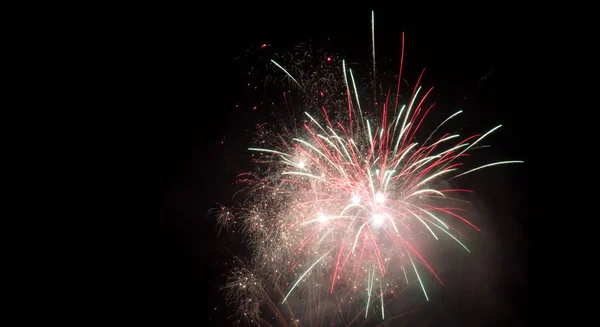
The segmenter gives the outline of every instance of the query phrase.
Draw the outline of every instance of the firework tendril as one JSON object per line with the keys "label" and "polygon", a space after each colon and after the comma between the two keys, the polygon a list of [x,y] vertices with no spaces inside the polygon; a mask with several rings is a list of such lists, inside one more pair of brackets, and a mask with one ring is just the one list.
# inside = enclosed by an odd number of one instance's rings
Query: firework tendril
{"label": "firework tendril", "polygon": [[[395,101],[390,101],[389,93],[380,107],[373,100],[370,111],[378,115],[367,115],[352,71],[343,60],[341,66],[343,81],[331,85],[343,87],[330,92],[344,95],[345,105],[329,108],[308,103],[303,122],[296,124],[297,129],[277,131],[267,147],[259,145],[249,148],[261,169],[256,172],[240,174],[239,180],[247,185],[245,200],[240,208],[223,208],[218,215],[220,225],[227,227],[233,224],[245,237],[252,251],[252,260],[242,268],[232,271],[225,286],[229,300],[237,305],[239,321],[259,325],[299,325],[301,316],[310,317],[312,324],[321,325],[327,317],[345,326],[374,315],[386,319],[386,304],[398,297],[402,290],[410,286],[420,287],[424,300],[428,301],[427,280],[445,285],[419,250],[424,242],[436,242],[446,247],[450,241],[469,251],[460,229],[460,224],[481,231],[463,216],[464,209],[452,205],[455,193],[471,191],[446,187],[448,181],[490,167],[523,161],[501,161],[464,169],[462,159],[501,127],[495,127],[484,133],[467,137],[441,132],[446,123],[460,115],[461,110],[448,116],[420,143],[415,136],[433,105],[425,105],[432,89],[424,90],[418,81],[405,104],[398,103],[401,78],[398,78]],[[311,87],[303,85],[279,63],[272,61],[273,65],[304,92]],[[273,313],[273,321],[268,322],[261,317],[261,308]],[[373,69],[375,69],[375,39],[373,33]],[[402,39],[402,55],[404,51],[404,33]]]}

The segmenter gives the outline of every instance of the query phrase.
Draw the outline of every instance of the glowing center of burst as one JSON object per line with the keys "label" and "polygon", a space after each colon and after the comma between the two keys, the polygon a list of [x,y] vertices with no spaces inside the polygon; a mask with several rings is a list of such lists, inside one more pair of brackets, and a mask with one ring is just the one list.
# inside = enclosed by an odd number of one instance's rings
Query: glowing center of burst
{"label": "glowing center of burst", "polygon": [[385,219],[384,215],[380,214],[374,214],[372,218],[372,225],[375,227],[381,226],[383,223]]}
{"label": "glowing center of burst", "polygon": [[375,202],[378,203],[383,203],[385,199],[384,195],[382,194],[384,193],[378,192],[375,196]]}
{"label": "glowing center of burst", "polygon": [[322,222],[326,222],[329,218],[325,215],[321,214],[322,215],[319,215],[317,219]]}
{"label": "glowing center of burst", "polygon": [[352,198],[352,202],[353,204],[357,204],[360,203],[360,197],[358,195],[354,195]]}
{"label": "glowing center of burst", "polygon": [[305,163],[306,162],[302,161],[298,163],[298,167],[302,169],[305,168]]}

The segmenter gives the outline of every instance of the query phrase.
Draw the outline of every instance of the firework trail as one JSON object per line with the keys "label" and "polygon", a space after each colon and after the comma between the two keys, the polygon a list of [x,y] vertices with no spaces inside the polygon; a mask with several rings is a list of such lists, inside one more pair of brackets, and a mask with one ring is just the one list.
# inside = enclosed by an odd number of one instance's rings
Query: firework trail
{"label": "firework trail", "polygon": [[[304,112],[304,120],[294,129],[260,133],[264,136],[255,147],[249,148],[261,170],[240,174],[238,181],[245,184],[247,197],[239,208],[221,208],[218,214],[219,223],[226,227],[234,224],[244,235],[253,252],[252,260],[246,267],[232,271],[226,286],[229,300],[237,305],[239,322],[261,325],[270,325],[261,315],[261,308],[273,313],[273,322],[284,326],[300,324],[301,319],[315,325],[330,324],[346,325],[363,323],[374,316],[384,320],[387,316],[386,306],[411,285],[420,287],[424,300],[429,301],[426,284],[431,280],[443,283],[420,249],[423,242],[436,242],[447,247],[449,241],[469,251],[460,229],[465,226],[481,231],[464,217],[463,209],[453,204],[454,193],[471,191],[446,187],[448,181],[490,167],[523,161],[502,161],[465,169],[461,160],[502,126],[497,126],[484,133],[467,137],[441,132],[446,123],[459,115],[461,111],[453,113],[435,127],[421,143],[415,136],[433,106],[426,104],[432,88],[425,90],[420,84],[422,73],[406,104],[399,103],[400,79],[399,75],[396,96],[391,102],[389,92],[381,107],[374,109],[380,114],[366,118],[353,72],[343,60],[334,77],[342,77],[341,81],[331,83],[331,76],[317,77],[298,76],[272,59],[271,64],[306,95],[306,105],[312,109]],[[329,102],[330,107],[316,102],[315,93],[322,92],[325,86],[345,102]],[[373,73],[375,77],[374,25],[373,28]],[[404,34],[400,67],[401,76],[404,51]]]}

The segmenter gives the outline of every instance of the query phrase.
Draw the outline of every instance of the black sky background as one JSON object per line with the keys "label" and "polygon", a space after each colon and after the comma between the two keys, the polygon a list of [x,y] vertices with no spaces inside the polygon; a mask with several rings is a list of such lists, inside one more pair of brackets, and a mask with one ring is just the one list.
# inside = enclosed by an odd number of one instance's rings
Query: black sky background
{"label": "black sky background", "polygon": [[[314,12],[279,15],[253,13],[229,15],[212,24],[197,24],[193,21],[165,20],[164,27],[153,30],[157,42],[150,48],[152,60],[143,62],[150,68],[141,77],[156,85],[149,102],[155,101],[151,109],[140,114],[145,125],[138,139],[151,145],[148,180],[159,187],[156,209],[160,214],[159,244],[152,262],[152,283],[146,291],[150,302],[145,315],[176,325],[230,326],[232,322],[219,290],[230,256],[219,244],[225,244],[237,254],[245,250],[230,238],[217,237],[218,228],[207,212],[216,202],[225,203],[231,198],[235,176],[249,166],[243,159],[250,140],[246,133],[254,123],[265,121],[268,116],[251,108],[239,90],[244,81],[232,63],[247,48],[265,43],[284,50],[308,39],[332,38],[337,45],[335,50],[366,64],[370,57],[370,10],[348,13]],[[418,313],[392,325],[439,326],[524,326],[532,314],[534,276],[533,235],[528,208],[528,193],[532,155],[528,148],[534,137],[528,127],[538,110],[521,100],[522,82],[534,78],[523,68],[530,64],[529,56],[523,55],[531,45],[525,32],[516,34],[504,26],[488,27],[476,23],[442,27],[429,24],[402,25],[402,14],[376,10],[376,32],[378,56],[399,59],[402,30],[406,35],[405,70],[403,76],[414,83],[421,69],[426,68],[424,84],[434,86],[435,101],[466,111],[461,121],[483,131],[501,123],[505,126],[493,138],[490,160],[525,160],[525,165],[488,171],[469,180],[469,187],[476,191],[485,207],[480,208],[486,217],[480,258],[486,259],[460,264],[463,274],[447,272],[445,281],[448,287],[440,296],[447,307],[442,316],[439,301],[425,306]]]}

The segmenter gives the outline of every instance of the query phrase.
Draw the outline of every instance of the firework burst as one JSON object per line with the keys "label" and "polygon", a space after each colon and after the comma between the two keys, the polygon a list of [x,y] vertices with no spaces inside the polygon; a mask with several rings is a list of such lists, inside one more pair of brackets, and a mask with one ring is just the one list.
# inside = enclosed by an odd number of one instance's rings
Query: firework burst
{"label": "firework burst", "polygon": [[[381,105],[364,109],[352,71],[342,59],[336,76],[296,76],[274,60],[270,63],[306,95],[306,105],[311,107],[295,130],[261,131],[262,139],[256,147],[249,148],[261,169],[254,173],[241,173],[238,180],[246,185],[246,200],[234,215],[232,207],[219,209],[218,217],[221,224],[227,227],[234,219],[253,251],[252,260],[247,267],[233,271],[226,286],[229,300],[236,303],[241,321],[262,324],[260,308],[267,307],[283,326],[299,323],[301,316],[310,317],[304,320],[321,325],[327,319],[347,325],[375,316],[386,319],[386,304],[397,298],[402,291],[413,285],[420,288],[424,299],[428,301],[427,281],[434,280],[443,285],[442,281],[421,251],[423,242],[437,242],[445,247],[451,242],[469,252],[461,230],[464,226],[480,231],[478,227],[465,218],[461,207],[453,205],[456,193],[469,191],[447,187],[448,181],[488,167],[522,161],[502,161],[465,169],[462,160],[501,126],[495,127],[484,133],[467,137],[443,132],[445,124],[459,115],[461,111],[455,112],[442,121],[421,141],[414,138],[433,106],[426,103],[432,89],[422,89],[420,76],[406,103],[400,103],[400,76],[395,96],[388,93]],[[344,101],[317,105],[313,98],[315,93],[325,89],[336,95],[341,94]],[[375,51],[373,38],[373,77],[375,73]],[[330,82],[333,78],[340,76],[340,82]]]}

